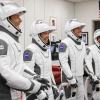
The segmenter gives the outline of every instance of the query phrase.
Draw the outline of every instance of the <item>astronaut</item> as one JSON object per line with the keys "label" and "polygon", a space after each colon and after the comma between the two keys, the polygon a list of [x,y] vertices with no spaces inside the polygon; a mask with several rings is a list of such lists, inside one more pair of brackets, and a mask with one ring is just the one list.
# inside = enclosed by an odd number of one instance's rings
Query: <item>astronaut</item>
{"label": "astronaut", "polygon": [[[48,25],[45,21],[41,20],[37,20],[33,22],[31,30],[32,36],[32,42],[26,49],[24,53],[23,58],[25,62],[29,67],[30,68],[34,71],[40,76],[49,80],[50,84],[51,86],[53,82],[54,86],[55,84],[55,82],[54,77],[52,71],[51,53],[50,47],[49,34],[55,30],[55,28],[51,26]],[[52,88],[50,88],[47,93],[48,93],[49,97],[49,100],[54,100]]]}
{"label": "astronaut", "polygon": [[[87,50],[87,55],[85,59],[87,67],[88,66],[90,66],[94,69],[94,73],[98,78],[100,81],[100,29],[97,29],[94,33],[94,44],[88,47]],[[100,83],[98,83],[95,87],[93,93],[93,99],[95,100],[99,100],[100,90]]]}
{"label": "astronaut", "polygon": [[[20,17],[22,15],[26,12],[26,9],[23,7],[22,7],[15,3],[10,2],[10,3],[5,2],[7,3],[0,2],[0,100],[26,100],[25,95],[21,95],[20,97],[18,93],[18,95],[14,95],[12,91],[13,90],[15,94],[16,92],[12,89],[20,90],[17,92],[21,91],[31,93],[36,93],[38,99],[42,100],[47,97],[46,93],[44,91],[40,90],[42,85],[41,83],[35,80],[29,79],[27,77],[23,76],[23,74],[25,71],[30,73],[33,74],[29,76],[34,76],[33,70],[32,72],[24,63],[23,60],[23,55],[21,46],[18,40],[21,32],[21,30],[19,26],[22,21]],[[22,92],[19,93],[23,94]],[[16,97],[18,96],[18,98]],[[28,73],[27,74],[28,76]]]}
{"label": "astronaut", "polygon": [[[82,23],[76,20],[77,19],[73,19],[71,20],[70,20],[66,23],[65,27],[65,31],[67,35],[67,37],[63,40],[62,41],[59,47],[59,57],[62,68],[63,71],[65,75],[67,80],[71,86],[74,91],[76,87],[76,96],[74,97],[72,96],[68,99],[73,100],[84,100],[84,89],[83,82],[84,66],[84,60],[86,53],[86,48],[84,42],[81,41],[82,36],[81,32],[82,34],[82,30],[85,26],[85,23]],[[89,69],[91,73],[93,72],[92,68],[89,68]],[[72,94],[72,91],[71,92]]]}

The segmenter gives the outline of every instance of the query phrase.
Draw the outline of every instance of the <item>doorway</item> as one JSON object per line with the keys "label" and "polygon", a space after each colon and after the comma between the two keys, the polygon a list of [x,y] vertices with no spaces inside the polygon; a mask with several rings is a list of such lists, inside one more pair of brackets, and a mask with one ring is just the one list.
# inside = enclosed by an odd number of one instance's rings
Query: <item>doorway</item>
{"label": "doorway", "polygon": [[[100,20],[93,20],[93,25],[92,30],[93,28],[92,32],[93,34],[95,30],[100,29]],[[93,39],[94,33],[93,35],[92,33],[92,41]],[[94,43],[94,42],[95,41],[91,42]]]}
{"label": "doorway", "polygon": [[93,20],[93,33],[96,29],[100,29],[100,20]]}

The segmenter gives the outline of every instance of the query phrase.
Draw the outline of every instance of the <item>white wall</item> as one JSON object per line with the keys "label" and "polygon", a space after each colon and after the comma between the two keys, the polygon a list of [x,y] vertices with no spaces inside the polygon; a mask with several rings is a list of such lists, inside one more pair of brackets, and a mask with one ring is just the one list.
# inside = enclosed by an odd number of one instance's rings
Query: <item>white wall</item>
{"label": "white wall", "polygon": [[25,39],[24,41],[25,43],[25,48],[31,41],[31,37],[29,36],[30,32],[30,27],[33,21],[33,20],[38,19],[44,19],[48,21],[49,23],[50,21],[50,17],[55,17],[57,21],[57,31],[55,32],[58,36],[60,39],[65,37],[66,36],[63,32],[64,27],[66,20],[73,18],[74,18],[74,4],[65,0],[24,0],[24,5],[27,9],[27,14],[25,16],[25,24],[24,28],[25,27],[24,31],[25,37],[24,35]]}
{"label": "white wall", "polygon": [[22,23],[24,26],[24,28],[22,29],[24,33],[21,37],[20,40],[24,48],[31,42],[31,37],[29,36],[30,32],[30,28],[32,23],[35,19],[44,19],[48,21],[49,23],[51,17],[55,17],[57,21],[57,31],[55,32],[58,36],[58,38],[62,39],[66,36],[63,31],[64,31],[64,27],[66,20],[73,19],[71,18],[76,18],[82,22],[85,22],[87,25],[84,30],[84,31],[88,31],[89,33],[89,44],[92,44],[93,40],[93,28],[92,21],[97,19],[97,20],[99,19],[100,20],[98,17],[99,10],[98,9],[98,1],[100,0],[92,0],[84,2],[77,3],[73,3],[69,2],[66,0],[17,0],[20,4],[25,6],[27,8],[27,12],[24,17],[24,22]]}
{"label": "white wall", "polygon": [[[24,33],[25,29],[24,31],[24,26],[25,20],[24,22],[25,17],[24,19],[25,16],[22,16],[22,22],[20,26],[21,26],[21,31],[22,31],[21,35],[19,39],[22,46],[22,48],[24,48],[25,42],[24,43],[25,40],[24,35],[25,37]],[[24,6],[24,1],[22,0],[12,0],[12,1],[17,3],[22,6]]]}
{"label": "white wall", "polygon": [[86,29],[85,27],[84,31],[88,31],[89,33],[89,44],[92,44],[93,40],[93,27],[92,23],[93,25],[92,21],[96,19],[98,19],[98,15],[99,11],[98,8],[99,10],[98,1],[99,0],[94,0],[92,1],[93,0],[85,2],[77,3],[75,5],[75,17],[79,20],[87,24]]}

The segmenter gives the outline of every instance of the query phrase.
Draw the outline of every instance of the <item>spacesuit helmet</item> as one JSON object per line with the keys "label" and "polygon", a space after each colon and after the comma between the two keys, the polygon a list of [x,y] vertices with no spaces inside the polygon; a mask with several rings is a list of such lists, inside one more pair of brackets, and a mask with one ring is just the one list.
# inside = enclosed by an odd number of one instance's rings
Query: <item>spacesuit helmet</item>
{"label": "spacesuit helmet", "polygon": [[100,37],[100,29],[97,29],[94,33],[94,40],[95,44],[99,47],[100,46],[100,42],[96,39],[99,37]]}
{"label": "spacesuit helmet", "polygon": [[21,32],[21,29],[17,27],[16,28],[16,24],[15,26],[14,24],[10,19],[11,16],[19,14],[18,15],[20,16],[26,12],[26,9],[23,7],[22,7],[16,3],[14,2],[5,2],[7,3],[3,2],[0,2],[0,26],[2,26],[3,27],[16,36],[20,36]]}
{"label": "spacesuit helmet", "polygon": [[45,21],[41,20],[38,20],[34,21],[31,28],[31,32],[33,40],[35,40],[36,43],[44,49],[47,50],[48,46],[48,44],[44,42],[41,38],[40,34],[43,33],[48,32],[46,33],[50,33],[54,31],[56,29],[53,27],[48,25]]}
{"label": "spacesuit helmet", "polygon": [[82,23],[80,22],[76,19],[72,19],[72,20],[67,21],[65,25],[65,33],[68,33],[66,34],[75,40],[77,40],[79,38],[81,37],[77,37],[73,31],[73,30],[77,28],[82,28],[80,29],[84,28],[85,24],[86,23]]}

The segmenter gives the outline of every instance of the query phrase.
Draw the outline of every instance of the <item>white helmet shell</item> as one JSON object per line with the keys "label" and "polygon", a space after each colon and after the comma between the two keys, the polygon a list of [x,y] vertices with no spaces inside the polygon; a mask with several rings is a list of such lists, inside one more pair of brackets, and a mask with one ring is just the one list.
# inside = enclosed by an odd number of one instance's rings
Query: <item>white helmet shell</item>
{"label": "white helmet shell", "polygon": [[94,41],[98,47],[99,45],[100,47],[100,43],[97,41],[97,37],[100,36],[100,29],[97,29],[94,33]]}
{"label": "white helmet shell", "polygon": [[37,20],[33,22],[31,29],[32,38],[35,39],[35,40],[42,48],[47,49],[47,45],[42,41],[41,40],[39,36],[39,34],[45,32],[49,32],[50,33],[54,31],[56,29],[53,27],[48,25],[45,21],[41,20]]}
{"label": "white helmet shell", "polygon": [[65,25],[65,32],[67,32],[71,31],[76,28],[79,27],[84,27],[85,25],[85,23],[82,23],[77,20],[77,19],[73,19],[68,21],[67,22]]}
{"label": "white helmet shell", "polygon": [[23,7],[22,7],[16,3],[10,3],[12,2],[8,3],[4,3],[3,5],[3,1],[1,4],[0,2],[0,25],[2,26],[12,33],[17,36],[19,36],[18,32],[21,32],[9,22],[7,18],[8,18],[13,15],[17,14],[21,15],[25,13],[26,11],[27,10]]}
{"label": "white helmet shell", "polygon": [[73,34],[72,30],[79,27],[84,27],[85,25],[85,23],[82,23],[77,20],[77,19],[74,19],[67,21],[65,25],[65,33],[68,33],[66,34],[75,40],[75,41],[80,42],[81,42],[81,39],[76,37],[75,34]]}
{"label": "white helmet shell", "polygon": [[55,28],[51,26],[48,25],[45,21],[41,20],[37,20],[33,22],[31,31],[33,36],[34,36],[40,33],[48,31],[50,33],[55,30]]}

